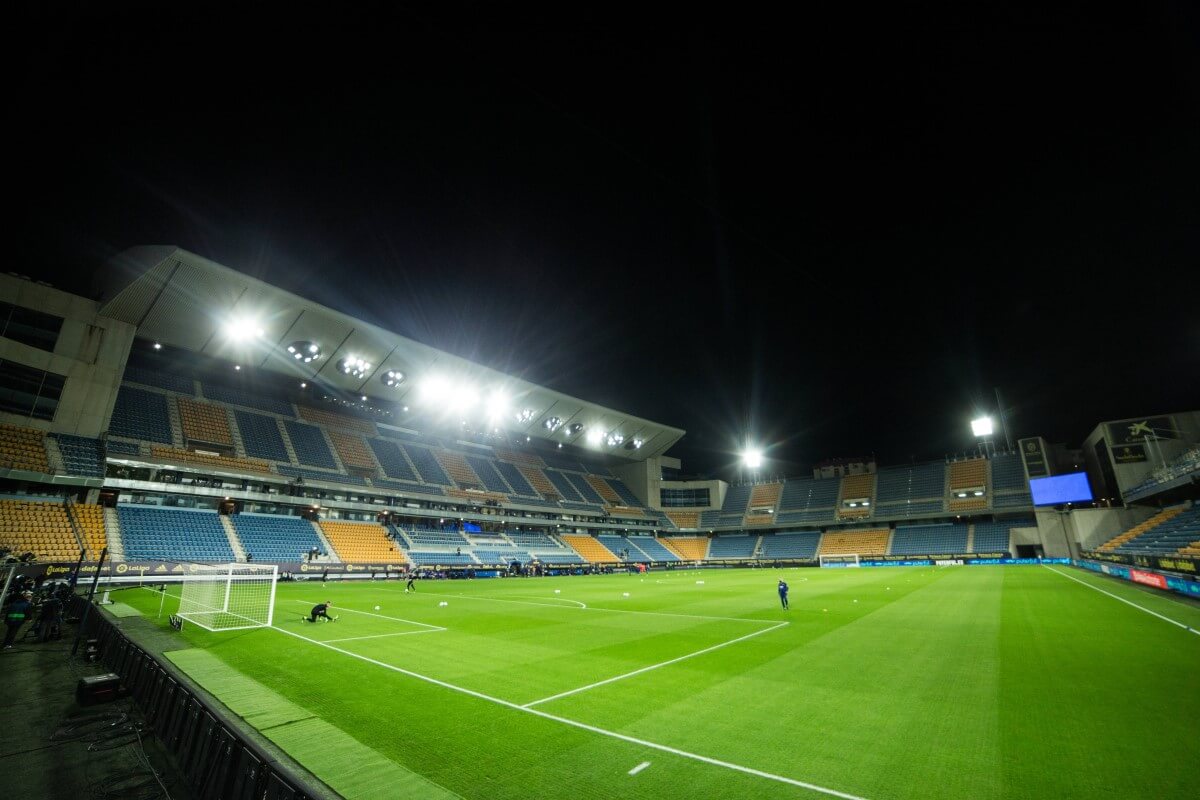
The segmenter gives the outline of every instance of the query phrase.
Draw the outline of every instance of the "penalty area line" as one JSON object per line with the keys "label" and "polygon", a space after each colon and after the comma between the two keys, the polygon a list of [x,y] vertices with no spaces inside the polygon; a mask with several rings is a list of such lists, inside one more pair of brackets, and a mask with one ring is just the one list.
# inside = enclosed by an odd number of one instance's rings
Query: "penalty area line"
{"label": "penalty area line", "polygon": [[333,639],[325,640],[327,642],[335,642],[354,641],[368,639],[374,639],[401,636],[427,634],[441,632],[445,631],[445,628],[437,628],[439,629],[410,631],[393,633]]}
{"label": "penalty area line", "polygon": [[361,655],[272,625],[273,630],[350,657],[435,685],[505,707],[515,711],[528,714],[607,737],[749,775],[806,789],[823,794],[850,800],[867,800],[862,797],[810,783],[682,750],[548,713],[539,709],[525,708],[515,703],[491,696]]}
{"label": "penalty area line", "polygon": [[1048,565],[1042,565],[1047,569],[1059,575],[1110,597],[1181,628],[1193,634],[1200,635],[1200,631],[1186,624],[1165,616],[1096,586],[1090,583],[1058,570]]}
{"label": "penalty area line", "polygon": [[725,647],[773,631],[790,623],[784,621],[758,631],[733,639],[672,659],[637,669],[633,671],[543,698],[525,704],[521,707],[528,709],[534,706],[562,698],[612,683],[711,652]]}

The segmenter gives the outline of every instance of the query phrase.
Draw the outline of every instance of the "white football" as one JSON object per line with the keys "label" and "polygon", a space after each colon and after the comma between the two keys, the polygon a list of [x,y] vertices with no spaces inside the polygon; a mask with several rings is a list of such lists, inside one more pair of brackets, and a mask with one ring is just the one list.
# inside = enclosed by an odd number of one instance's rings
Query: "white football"
{"label": "white football", "polygon": [[627,592],[626,592],[622,594],[624,597],[628,597],[631,595]]}
{"label": "white football", "polygon": [[448,606],[448,602],[446,601],[441,601],[439,604],[440,607],[444,607]]}
{"label": "white football", "polygon": [[556,594],[558,594],[562,591],[559,589],[555,589],[554,592]]}
{"label": "white football", "polygon": [[375,611],[379,611],[380,610],[380,606],[378,605],[377,604],[374,608]]}

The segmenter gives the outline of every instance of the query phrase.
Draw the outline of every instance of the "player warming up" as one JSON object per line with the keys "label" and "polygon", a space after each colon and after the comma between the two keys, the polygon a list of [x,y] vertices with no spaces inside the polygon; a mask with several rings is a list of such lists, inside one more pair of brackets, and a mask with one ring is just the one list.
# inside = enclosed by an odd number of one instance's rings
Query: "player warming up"
{"label": "player warming up", "polygon": [[332,604],[328,601],[325,602],[317,605],[312,608],[309,617],[301,618],[305,621],[315,623],[319,617],[329,621],[336,621],[338,617],[330,617],[326,611]]}
{"label": "player warming up", "polygon": [[408,576],[405,591],[407,594],[410,590],[415,592],[415,587],[414,583],[416,575],[416,572],[410,572]]}
{"label": "player warming up", "polygon": [[779,580],[778,585],[778,593],[783,609],[788,610],[789,608],[788,594],[789,588],[787,583],[783,580]]}

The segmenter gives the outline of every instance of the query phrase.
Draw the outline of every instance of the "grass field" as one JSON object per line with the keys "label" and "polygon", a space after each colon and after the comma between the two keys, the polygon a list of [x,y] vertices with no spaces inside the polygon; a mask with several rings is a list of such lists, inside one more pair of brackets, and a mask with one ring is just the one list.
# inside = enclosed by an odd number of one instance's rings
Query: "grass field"
{"label": "grass field", "polygon": [[[216,634],[186,626],[174,659],[197,680],[346,797],[583,798],[737,797],[996,798],[1194,797],[1200,753],[1200,634],[1200,618],[1200,608],[1068,566],[702,571],[559,578],[424,582],[410,595],[397,582],[279,583],[274,628]],[[127,589],[116,596],[154,618],[161,598],[149,589]],[[313,624],[300,621],[314,603],[329,599],[338,622]],[[781,609],[774,588],[779,576],[791,584],[791,611]]]}

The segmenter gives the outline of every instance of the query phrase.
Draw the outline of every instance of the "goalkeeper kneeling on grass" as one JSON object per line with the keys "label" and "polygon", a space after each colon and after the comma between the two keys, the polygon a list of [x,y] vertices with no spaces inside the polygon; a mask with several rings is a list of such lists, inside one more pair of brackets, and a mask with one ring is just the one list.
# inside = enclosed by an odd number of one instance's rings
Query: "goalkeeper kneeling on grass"
{"label": "goalkeeper kneeling on grass", "polygon": [[317,605],[312,608],[309,617],[302,618],[306,621],[315,623],[318,618],[323,618],[327,621],[336,621],[337,617],[330,617],[327,612],[328,607],[332,605],[330,601],[326,601]]}

